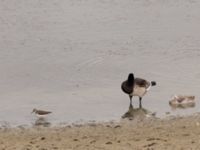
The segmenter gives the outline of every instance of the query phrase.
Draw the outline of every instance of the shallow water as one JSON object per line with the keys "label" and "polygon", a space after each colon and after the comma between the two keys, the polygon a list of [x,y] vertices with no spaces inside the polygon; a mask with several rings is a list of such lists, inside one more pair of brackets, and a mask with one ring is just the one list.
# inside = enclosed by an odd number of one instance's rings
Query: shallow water
{"label": "shallow water", "polygon": [[[200,67],[200,41],[199,28],[200,20],[199,16],[200,10],[200,2],[187,0],[179,1],[135,0],[127,0],[123,1],[117,0],[108,1],[86,0],[72,0],[50,1],[33,0],[27,1],[23,0],[5,1],[1,0],[0,3],[0,58],[0,124],[4,124],[8,123],[12,125],[29,124],[33,124],[37,118],[29,112],[34,108],[49,110],[53,112],[47,119],[53,124],[66,123],[91,120],[103,121],[110,120],[118,120],[128,110],[129,104],[129,98],[121,91],[120,86],[121,82],[127,78],[128,73],[134,72],[135,76],[144,78],[150,80],[155,80],[157,84],[143,99],[143,107],[152,112],[157,112],[157,117],[165,117],[167,111],[174,115],[188,115],[199,111]],[[171,110],[168,102],[173,94],[196,95],[196,106],[193,108],[185,109]],[[135,108],[138,106],[138,98],[134,97],[133,104]]]}

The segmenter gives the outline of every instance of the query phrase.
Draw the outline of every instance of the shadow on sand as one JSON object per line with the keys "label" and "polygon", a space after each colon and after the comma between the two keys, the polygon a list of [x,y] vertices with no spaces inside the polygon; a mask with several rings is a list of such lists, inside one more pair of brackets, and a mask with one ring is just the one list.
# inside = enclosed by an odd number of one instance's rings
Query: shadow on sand
{"label": "shadow on sand", "polygon": [[142,108],[133,108],[133,105],[131,104],[130,103],[128,111],[121,117],[124,119],[126,118],[130,120],[137,119],[143,119],[151,117],[155,117],[156,115],[156,113],[153,113],[146,109],[141,107]]}

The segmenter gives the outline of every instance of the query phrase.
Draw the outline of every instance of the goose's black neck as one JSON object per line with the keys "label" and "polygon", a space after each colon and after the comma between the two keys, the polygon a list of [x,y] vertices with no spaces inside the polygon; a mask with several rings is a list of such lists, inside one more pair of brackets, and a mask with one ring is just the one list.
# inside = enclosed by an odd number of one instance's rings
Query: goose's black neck
{"label": "goose's black neck", "polygon": [[127,82],[129,86],[133,86],[134,84],[134,74],[132,73],[130,73],[128,77],[128,81],[127,79],[128,82]]}
{"label": "goose's black neck", "polygon": [[128,94],[131,94],[133,92],[134,82],[134,75],[131,73],[130,73],[127,80],[122,83],[121,87],[124,92]]}

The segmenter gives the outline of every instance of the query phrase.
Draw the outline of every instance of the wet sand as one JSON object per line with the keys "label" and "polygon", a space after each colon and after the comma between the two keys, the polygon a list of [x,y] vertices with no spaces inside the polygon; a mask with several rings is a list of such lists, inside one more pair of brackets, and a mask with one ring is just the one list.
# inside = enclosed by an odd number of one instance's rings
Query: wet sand
{"label": "wet sand", "polygon": [[96,150],[130,150],[139,150],[170,149],[168,150],[174,149],[178,150],[191,149],[200,149],[200,114],[196,114],[191,116],[185,117],[171,117],[163,119],[149,118],[144,119],[140,120],[123,120],[119,122],[89,123],[82,125],[73,125],[62,127],[47,127],[19,128],[12,128],[8,129],[4,128],[0,129],[0,138],[1,150],[12,150],[16,149],[27,150],[45,150],[49,149],[70,150]]}

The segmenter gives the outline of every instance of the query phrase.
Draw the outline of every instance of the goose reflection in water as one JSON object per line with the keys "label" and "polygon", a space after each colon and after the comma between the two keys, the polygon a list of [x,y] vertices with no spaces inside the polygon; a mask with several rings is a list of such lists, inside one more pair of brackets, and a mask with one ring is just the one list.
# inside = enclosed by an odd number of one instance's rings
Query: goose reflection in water
{"label": "goose reflection in water", "polygon": [[144,119],[148,117],[155,117],[156,115],[155,111],[154,113],[153,113],[146,109],[142,107],[137,108],[133,108],[133,105],[131,104],[130,103],[128,111],[122,116],[123,119],[126,118],[130,119],[128,120],[139,119]]}

